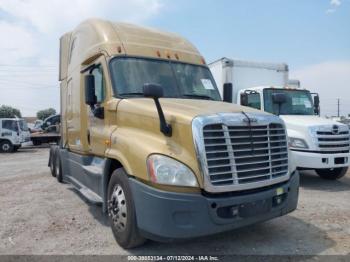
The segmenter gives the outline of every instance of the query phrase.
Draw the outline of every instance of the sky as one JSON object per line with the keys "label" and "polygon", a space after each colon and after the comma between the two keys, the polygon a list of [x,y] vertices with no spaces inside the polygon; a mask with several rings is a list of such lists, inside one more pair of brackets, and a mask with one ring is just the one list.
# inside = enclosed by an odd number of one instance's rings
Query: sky
{"label": "sky", "polygon": [[246,60],[270,62],[283,62],[289,64],[290,78],[299,79],[302,87],[320,94],[322,115],[337,115],[337,99],[340,98],[340,112],[343,116],[350,113],[350,0],[208,0],[49,0],[0,0],[0,104],[10,105],[20,109],[23,116],[35,116],[38,110],[52,107],[59,111],[58,55],[59,49],[59,37],[76,26],[86,18],[97,17],[114,21],[124,21],[153,27],[163,30],[177,33],[187,38],[196,46],[208,62],[224,57]]}

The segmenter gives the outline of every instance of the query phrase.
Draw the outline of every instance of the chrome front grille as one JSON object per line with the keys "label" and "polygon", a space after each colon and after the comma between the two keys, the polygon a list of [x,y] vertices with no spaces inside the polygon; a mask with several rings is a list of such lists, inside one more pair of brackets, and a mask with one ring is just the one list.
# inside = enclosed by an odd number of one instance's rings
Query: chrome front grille
{"label": "chrome front grille", "polygon": [[249,126],[246,114],[238,113],[230,114],[226,113],[205,117],[198,117],[194,119],[192,126],[197,153],[198,158],[203,175],[205,189],[210,192],[221,192],[242,190],[256,188],[281,182],[289,179],[288,158],[288,150],[286,132],[285,127],[282,120],[275,116],[255,113],[256,114],[249,113],[248,116],[253,120]]}
{"label": "chrome front grille", "polygon": [[349,131],[340,131],[338,132],[338,129],[334,129],[337,130],[337,131],[318,131],[316,132],[317,136],[318,146],[321,151],[325,151],[327,153],[348,153],[350,148],[350,140]]}
{"label": "chrome front grille", "polygon": [[256,125],[251,127],[247,126],[230,126],[216,124],[212,125],[208,125],[203,128],[203,133],[207,162],[210,180],[213,185],[223,185],[242,184],[263,181],[288,174],[288,156],[286,136],[284,127],[280,124]]}

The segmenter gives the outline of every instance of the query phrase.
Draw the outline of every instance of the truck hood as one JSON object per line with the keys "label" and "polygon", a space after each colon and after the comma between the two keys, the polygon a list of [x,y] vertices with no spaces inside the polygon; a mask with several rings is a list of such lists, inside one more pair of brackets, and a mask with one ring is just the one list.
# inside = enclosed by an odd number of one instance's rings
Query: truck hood
{"label": "truck hood", "polygon": [[280,117],[284,120],[287,127],[287,128],[292,126],[307,127],[325,125],[335,125],[335,124],[340,126],[344,125],[344,124],[328,119],[316,116],[310,115],[280,115]]}
{"label": "truck hood", "polygon": [[[185,99],[163,98],[159,100],[166,118],[172,122],[187,124],[191,123],[194,117],[201,115],[210,115],[220,113],[235,113],[244,111],[248,113],[253,112],[261,114],[269,114],[252,108],[224,102],[220,101]],[[136,98],[132,99],[123,99],[118,106],[118,114],[126,111],[136,116],[141,116],[145,118],[154,118],[158,119],[158,116],[155,104],[153,100],[148,98]]]}
{"label": "truck hood", "polygon": [[147,171],[144,162],[151,154],[159,154],[171,157],[183,163],[191,169],[197,177],[200,187],[203,187],[203,180],[197,158],[197,153],[194,144],[193,138],[192,121],[196,116],[213,115],[220,113],[240,113],[243,111],[247,113],[255,113],[275,117],[270,114],[254,109],[233,104],[219,101],[162,98],[160,101],[167,123],[171,124],[172,130],[172,136],[168,137],[160,132],[160,122],[154,101],[149,98],[133,98],[118,101],[116,113],[116,128],[112,136],[113,146],[114,148],[114,143],[119,146],[113,149],[118,155],[118,151],[124,150],[123,155],[130,154],[132,159],[138,160],[129,165],[125,165],[128,174],[142,174],[145,181],[149,180]]}
{"label": "truck hood", "polygon": [[287,129],[287,133],[289,137],[302,139],[308,144],[309,148],[308,150],[320,150],[318,146],[318,141],[315,132],[318,131],[332,131],[334,125],[338,126],[339,130],[343,131],[348,130],[347,125],[331,120],[324,118],[316,116],[308,115],[282,115],[280,116],[284,121]]}

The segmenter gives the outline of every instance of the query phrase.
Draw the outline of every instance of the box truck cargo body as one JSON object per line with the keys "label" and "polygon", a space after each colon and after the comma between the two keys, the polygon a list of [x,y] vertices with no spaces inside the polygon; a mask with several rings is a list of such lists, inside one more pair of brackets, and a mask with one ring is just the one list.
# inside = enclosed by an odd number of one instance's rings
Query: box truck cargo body
{"label": "box truck cargo body", "polygon": [[345,175],[349,165],[349,129],[346,125],[327,119],[318,116],[319,112],[319,98],[317,94],[313,97],[309,90],[300,88],[300,80],[290,80],[288,76],[288,65],[281,63],[264,63],[223,58],[209,64],[210,69],[222,95],[225,85],[232,90],[232,96],[231,101],[234,103],[251,107],[278,115],[283,119],[286,125],[288,133],[292,164],[299,169],[314,169],[322,178],[331,179],[338,179]]}
{"label": "box truck cargo body", "polygon": [[111,228],[118,243],[125,248],[137,247],[148,238],[158,240],[167,240],[197,237],[224,231],[262,221],[289,213],[296,208],[298,196],[299,172],[289,169],[287,139],[284,122],[276,116],[250,108],[223,102],[209,69],[197,49],[188,41],[177,35],[139,26],[93,19],[85,21],[74,30],[61,37],[60,62],[61,102],[61,145],[51,148],[49,164],[53,175],[61,182],[65,181],[71,183],[91,202],[100,204],[109,217]]}

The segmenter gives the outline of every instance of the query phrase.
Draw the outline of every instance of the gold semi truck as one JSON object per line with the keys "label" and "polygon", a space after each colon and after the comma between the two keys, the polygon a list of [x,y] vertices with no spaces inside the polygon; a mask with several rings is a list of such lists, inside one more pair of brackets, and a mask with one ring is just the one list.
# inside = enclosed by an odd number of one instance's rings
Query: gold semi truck
{"label": "gold semi truck", "polygon": [[[147,239],[165,241],[197,237],[229,230],[281,216],[295,210],[298,199],[299,174],[288,165],[288,149],[285,126],[282,120],[276,116],[250,108],[236,105],[223,101],[204,59],[194,46],[185,39],[175,34],[144,27],[95,19],[91,19],[82,23],[74,30],[63,35],[60,40],[60,70],[59,74],[61,98],[61,141],[59,146],[51,146],[49,162],[52,174],[60,182],[70,183],[91,202],[102,205],[102,211],[108,214],[113,234],[120,247],[131,248],[140,245]],[[224,97],[232,91],[232,86],[226,85]]]}

